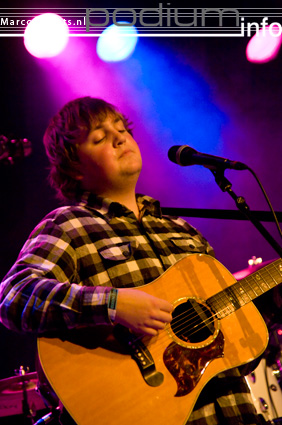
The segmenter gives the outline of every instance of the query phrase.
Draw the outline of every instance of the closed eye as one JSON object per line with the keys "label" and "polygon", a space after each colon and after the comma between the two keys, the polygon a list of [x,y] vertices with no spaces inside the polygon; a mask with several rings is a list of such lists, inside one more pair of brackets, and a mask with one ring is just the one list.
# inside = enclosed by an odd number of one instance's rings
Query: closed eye
{"label": "closed eye", "polygon": [[96,145],[102,142],[105,138],[104,136],[103,138],[102,138],[98,140],[93,140],[92,144],[93,143],[95,145]]}

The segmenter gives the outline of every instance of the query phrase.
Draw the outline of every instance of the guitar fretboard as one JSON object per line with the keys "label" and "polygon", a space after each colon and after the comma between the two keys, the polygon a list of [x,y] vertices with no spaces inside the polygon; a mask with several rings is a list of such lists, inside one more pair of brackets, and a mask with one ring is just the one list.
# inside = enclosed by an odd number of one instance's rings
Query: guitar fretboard
{"label": "guitar fretboard", "polygon": [[278,285],[282,282],[282,259],[280,258],[261,269],[237,282],[220,292],[211,297],[207,301],[208,304],[216,314],[219,319],[226,317],[256,298]]}

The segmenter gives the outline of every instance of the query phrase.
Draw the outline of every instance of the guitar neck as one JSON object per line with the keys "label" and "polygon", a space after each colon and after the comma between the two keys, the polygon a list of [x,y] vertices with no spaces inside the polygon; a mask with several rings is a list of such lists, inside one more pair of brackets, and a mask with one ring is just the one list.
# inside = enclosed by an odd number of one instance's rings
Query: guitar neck
{"label": "guitar neck", "polygon": [[221,319],[231,314],[237,310],[265,293],[271,289],[279,285],[282,281],[282,259],[280,258],[263,268],[235,283],[224,290],[214,295],[206,301],[216,314],[219,319]]}

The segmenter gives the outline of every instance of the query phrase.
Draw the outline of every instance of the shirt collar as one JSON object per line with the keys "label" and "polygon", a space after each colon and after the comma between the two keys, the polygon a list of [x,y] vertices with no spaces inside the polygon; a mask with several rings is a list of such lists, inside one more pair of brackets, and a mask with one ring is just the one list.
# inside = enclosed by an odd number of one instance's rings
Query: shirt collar
{"label": "shirt collar", "polygon": [[[94,210],[100,215],[106,218],[107,221],[114,217],[128,216],[133,213],[127,207],[117,202],[115,202],[110,199],[95,195],[89,192],[84,192],[82,195],[78,205],[85,207],[89,209]],[[150,215],[161,218],[162,214],[159,201],[158,201],[153,198],[139,194],[137,194],[136,197],[137,203],[142,217],[146,215]]]}

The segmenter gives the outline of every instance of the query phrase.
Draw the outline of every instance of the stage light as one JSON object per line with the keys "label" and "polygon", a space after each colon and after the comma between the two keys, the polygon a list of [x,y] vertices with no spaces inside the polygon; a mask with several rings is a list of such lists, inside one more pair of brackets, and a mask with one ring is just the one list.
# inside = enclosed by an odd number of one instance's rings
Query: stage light
{"label": "stage light", "polygon": [[130,26],[125,22],[119,22],[119,24],[124,24],[121,26],[117,26],[114,24],[105,29],[99,38],[97,44],[97,53],[100,58],[101,59],[106,62],[116,62],[124,60],[128,58],[133,52],[135,48],[138,38],[138,34],[137,30],[134,26]]}
{"label": "stage light", "polygon": [[69,32],[66,22],[58,15],[51,13],[45,13],[37,16],[29,23],[25,31],[24,38],[24,44],[29,53],[38,58],[48,58],[56,56],[63,51],[67,44]]}
{"label": "stage light", "polygon": [[246,54],[247,58],[250,62],[259,63],[263,63],[268,62],[276,57],[280,49],[282,41],[281,29],[280,25],[273,23],[275,24],[270,25],[263,28],[251,38],[247,46],[246,50]]}

